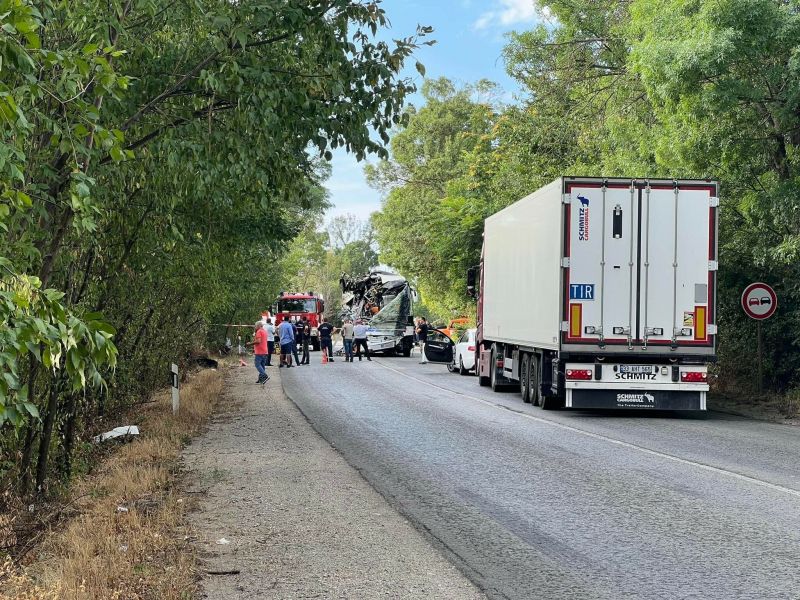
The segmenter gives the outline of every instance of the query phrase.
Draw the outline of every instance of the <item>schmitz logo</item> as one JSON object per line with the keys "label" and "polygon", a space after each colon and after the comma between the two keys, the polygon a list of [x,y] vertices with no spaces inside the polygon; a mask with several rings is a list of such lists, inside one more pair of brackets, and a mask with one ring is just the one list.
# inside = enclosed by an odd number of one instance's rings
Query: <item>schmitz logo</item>
{"label": "schmitz logo", "polygon": [[655,397],[648,393],[643,393],[639,394],[635,393],[618,393],[616,398],[619,405],[655,405]]}
{"label": "schmitz logo", "polygon": [[590,232],[589,227],[589,199],[578,194],[578,200],[580,201],[581,205],[578,210],[578,237],[579,241],[588,241]]}

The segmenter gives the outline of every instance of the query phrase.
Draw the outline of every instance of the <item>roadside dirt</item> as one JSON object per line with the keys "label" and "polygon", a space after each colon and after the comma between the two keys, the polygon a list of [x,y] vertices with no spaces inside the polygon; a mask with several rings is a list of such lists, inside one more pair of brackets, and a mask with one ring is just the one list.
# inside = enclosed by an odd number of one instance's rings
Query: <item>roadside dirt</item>
{"label": "roadside dirt", "polygon": [[232,599],[265,598],[434,598],[465,600],[484,597],[458,570],[442,557],[408,521],[398,514],[343,458],[313,430],[300,412],[283,394],[277,368],[270,369],[271,381],[265,386],[255,385],[256,374],[252,366],[228,370],[224,406],[207,433],[193,442],[183,454],[192,487],[187,491],[199,497],[199,510],[190,517],[206,573],[201,584],[206,598]]}
{"label": "roadside dirt", "polygon": [[761,399],[739,397],[717,393],[711,393],[707,404],[709,409],[747,417],[753,419],[778,423],[795,426],[800,426],[800,408],[795,397],[785,396],[770,396],[766,395]]}

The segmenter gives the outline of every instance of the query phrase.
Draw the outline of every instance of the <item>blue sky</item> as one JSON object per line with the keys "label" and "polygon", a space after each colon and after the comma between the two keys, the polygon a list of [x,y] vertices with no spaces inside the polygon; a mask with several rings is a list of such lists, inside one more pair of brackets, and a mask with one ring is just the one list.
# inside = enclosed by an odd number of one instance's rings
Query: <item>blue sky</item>
{"label": "blue sky", "polygon": [[[415,56],[426,66],[426,77],[435,78],[445,76],[459,83],[468,83],[483,79],[495,81],[506,93],[513,93],[517,88],[505,72],[501,57],[505,32],[531,27],[539,18],[532,0],[384,0],[383,4],[392,25],[387,37],[405,37],[412,34],[418,24],[434,26],[434,32],[431,37],[438,42],[433,46],[423,46]],[[380,209],[380,195],[367,186],[363,172],[364,163],[359,163],[344,151],[334,154],[332,176],[326,183],[333,206],[325,216],[326,222],[336,215],[351,213],[362,219],[367,219],[371,213]],[[420,87],[423,79],[416,73],[412,59],[406,72]]]}

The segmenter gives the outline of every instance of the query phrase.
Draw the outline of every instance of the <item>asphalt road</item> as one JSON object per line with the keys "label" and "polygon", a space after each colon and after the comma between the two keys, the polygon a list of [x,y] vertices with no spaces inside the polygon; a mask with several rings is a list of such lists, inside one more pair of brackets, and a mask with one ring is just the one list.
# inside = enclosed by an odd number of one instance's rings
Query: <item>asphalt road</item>
{"label": "asphalt road", "polygon": [[389,358],[368,362],[321,364],[314,365],[282,370],[284,389],[313,425],[367,480],[434,542],[473,581],[492,598],[597,598],[800,599],[800,429],[712,413],[700,418],[691,415],[546,411],[523,404],[517,394],[497,394],[478,386],[476,378],[449,374],[442,365],[419,365],[415,359]]}

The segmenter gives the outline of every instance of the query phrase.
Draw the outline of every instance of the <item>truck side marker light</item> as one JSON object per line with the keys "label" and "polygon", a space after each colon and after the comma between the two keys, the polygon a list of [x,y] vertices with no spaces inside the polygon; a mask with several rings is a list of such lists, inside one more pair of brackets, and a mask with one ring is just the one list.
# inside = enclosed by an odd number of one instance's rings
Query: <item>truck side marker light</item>
{"label": "truck side marker light", "polygon": [[582,324],[582,304],[570,304],[570,337],[577,338],[581,338]]}
{"label": "truck side marker light", "polygon": [[695,325],[694,340],[706,340],[706,317],[707,309],[703,306],[695,306]]}

